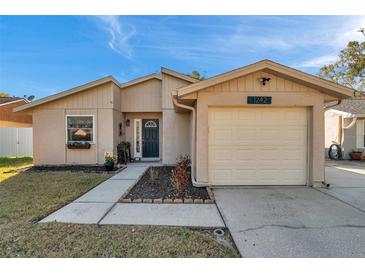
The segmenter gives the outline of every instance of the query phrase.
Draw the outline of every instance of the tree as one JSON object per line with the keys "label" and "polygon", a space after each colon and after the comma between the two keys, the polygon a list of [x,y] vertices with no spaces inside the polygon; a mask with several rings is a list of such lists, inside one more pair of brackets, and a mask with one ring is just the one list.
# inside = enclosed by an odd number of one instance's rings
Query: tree
{"label": "tree", "polygon": [[33,95],[28,95],[30,96],[24,95],[24,98],[28,100],[29,101],[30,101],[34,100],[35,96]]}
{"label": "tree", "polygon": [[202,77],[201,77],[200,73],[197,71],[195,70],[193,71],[189,74],[187,75],[198,80],[202,80],[204,78]]}
{"label": "tree", "polygon": [[[330,80],[335,82],[352,88],[360,92],[360,96],[365,90],[365,42],[351,41],[347,44],[346,48],[340,51],[338,59],[334,64],[326,65],[320,68],[319,76],[325,79]],[[358,30],[365,35],[363,29]]]}
{"label": "tree", "polygon": [[2,92],[0,92],[0,97],[11,97],[9,94]]}

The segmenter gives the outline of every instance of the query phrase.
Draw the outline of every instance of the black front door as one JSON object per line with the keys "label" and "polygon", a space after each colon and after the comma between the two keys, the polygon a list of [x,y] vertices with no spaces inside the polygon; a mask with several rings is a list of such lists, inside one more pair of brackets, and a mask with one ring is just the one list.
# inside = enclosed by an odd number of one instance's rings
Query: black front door
{"label": "black front door", "polygon": [[157,119],[143,119],[142,122],[142,157],[159,157],[159,120]]}

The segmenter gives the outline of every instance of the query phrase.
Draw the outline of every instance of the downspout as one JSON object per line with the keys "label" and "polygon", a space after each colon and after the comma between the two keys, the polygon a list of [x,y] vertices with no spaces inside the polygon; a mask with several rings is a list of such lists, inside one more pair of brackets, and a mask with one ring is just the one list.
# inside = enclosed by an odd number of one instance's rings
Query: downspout
{"label": "downspout", "polygon": [[198,187],[206,187],[209,185],[205,182],[202,182],[196,181],[195,176],[196,165],[195,156],[196,152],[195,151],[195,143],[196,127],[195,129],[196,121],[196,112],[195,108],[187,105],[182,104],[177,102],[176,98],[171,94],[172,99],[175,106],[192,111],[193,118],[192,125],[192,134],[191,151],[192,155],[191,159],[192,163],[191,174],[191,178],[193,186]]}

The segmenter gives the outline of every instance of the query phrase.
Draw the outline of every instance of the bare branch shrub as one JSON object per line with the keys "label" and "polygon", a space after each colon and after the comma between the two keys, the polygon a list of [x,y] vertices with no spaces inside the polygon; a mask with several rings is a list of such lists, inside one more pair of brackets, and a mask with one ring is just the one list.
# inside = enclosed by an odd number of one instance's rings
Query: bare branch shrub
{"label": "bare branch shrub", "polygon": [[151,184],[155,184],[157,179],[159,175],[159,172],[157,168],[151,167],[148,172],[149,172],[149,180]]}
{"label": "bare branch shrub", "polygon": [[173,169],[171,174],[170,179],[175,189],[177,197],[181,197],[187,193],[189,187],[190,179],[190,170],[189,170],[191,162],[190,157],[189,155],[180,155],[177,159],[176,167]]}

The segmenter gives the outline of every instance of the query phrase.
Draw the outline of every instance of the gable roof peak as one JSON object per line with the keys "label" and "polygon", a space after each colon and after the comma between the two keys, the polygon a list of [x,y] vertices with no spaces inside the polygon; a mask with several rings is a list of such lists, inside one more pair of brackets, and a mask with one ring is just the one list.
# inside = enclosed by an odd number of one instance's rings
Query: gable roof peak
{"label": "gable roof peak", "polygon": [[161,67],[161,71],[162,75],[164,73],[169,75],[186,81],[191,83],[195,83],[201,81],[197,79],[185,74],[175,71],[174,70],[163,67]]}
{"label": "gable roof peak", "polygon": [[301,84],[317,88],[326,93],[332,93],[336,94],[335,97],[344,98],[350,98],[353,94],[354,90],[345,86],[326,80],[305,72],[286,66],[268,59],[263,59],[263,60],[217,75],[181,88],[177,89],[178,96],[180,97],[206,88],[227,81],[263,70],[270,73],[299,82]]}

